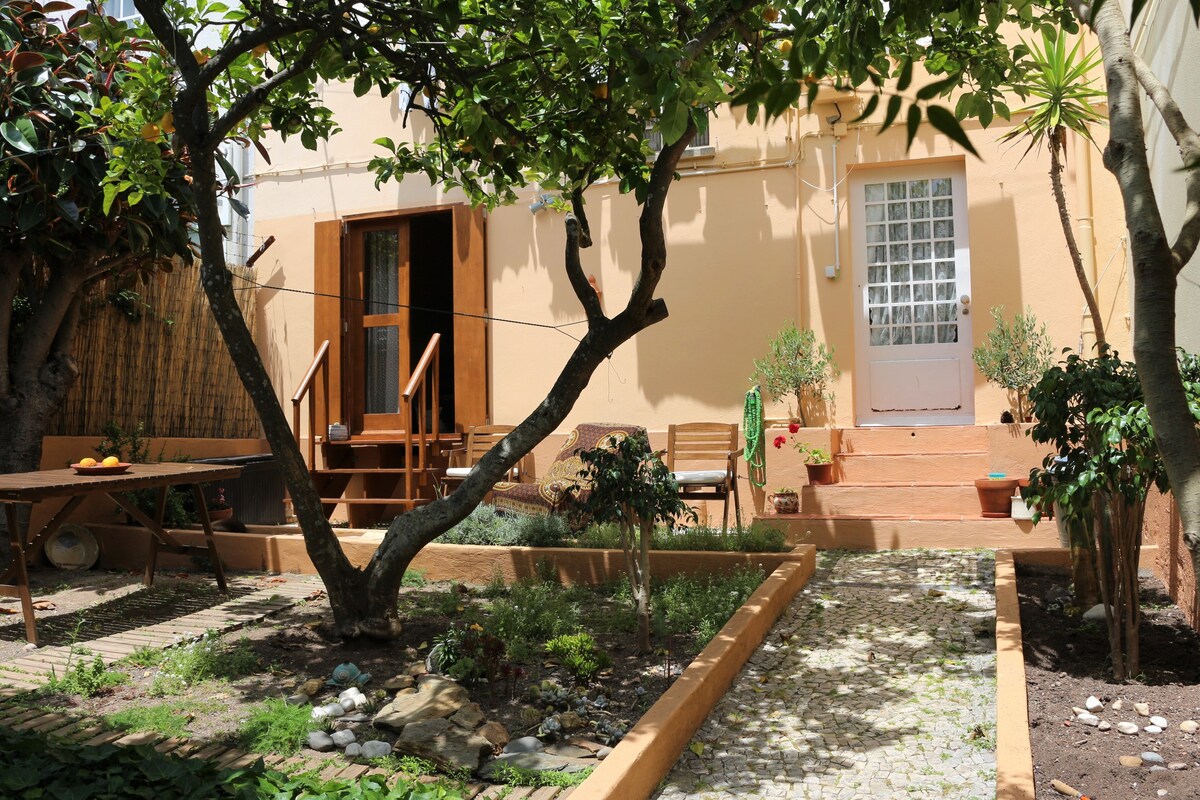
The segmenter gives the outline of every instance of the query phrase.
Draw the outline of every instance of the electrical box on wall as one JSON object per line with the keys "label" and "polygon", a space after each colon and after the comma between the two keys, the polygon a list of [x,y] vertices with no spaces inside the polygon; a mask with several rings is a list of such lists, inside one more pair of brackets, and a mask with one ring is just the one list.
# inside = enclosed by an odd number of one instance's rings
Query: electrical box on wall
{"label": "electrical box on wall", "polygon": [[838,268],[834,265],[827,265],[825,268],[825,277],[829,279],[836,279],[838,272]]}

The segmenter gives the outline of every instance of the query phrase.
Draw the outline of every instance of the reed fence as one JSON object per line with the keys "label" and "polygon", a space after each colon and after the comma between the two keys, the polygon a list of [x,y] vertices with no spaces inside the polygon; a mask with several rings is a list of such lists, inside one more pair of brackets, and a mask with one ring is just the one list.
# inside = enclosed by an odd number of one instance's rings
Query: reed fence
{"label": "reed fence", "polygon": [[[114,421],[127,431],[142,422],[148,437],[249,438],[260,436],[259,424],[251,401],[243,388],[211,314],[206,297],[199,284],[198,266],[187,264],[146,284],[127,280],[102,284],[88,301],[74,349],[81,373],[47,433],[68,436],[99,435],[106,422]],[[257,311],[255,292],[240,289],[248,285],[235,278],[252,273],[244,268],[232,266],[239,305],[251,331],[255,331]]]}

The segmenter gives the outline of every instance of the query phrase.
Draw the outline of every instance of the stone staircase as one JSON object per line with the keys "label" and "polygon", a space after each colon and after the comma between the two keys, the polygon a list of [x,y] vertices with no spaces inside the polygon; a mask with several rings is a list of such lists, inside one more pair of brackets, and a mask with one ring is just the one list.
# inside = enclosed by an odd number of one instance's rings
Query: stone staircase
{"label": "stone staircase", "polygon": [[974,480],[996,470],[1022,476],[1041,461],[1031,443],[1018,439],[1020,432],[992,431],[994,426],[856,427],[834,431],[833,442],[836,484],[799,487],[801,504],[798,514],[774,514],[769,509],[759,517],[759,523],[783,529],[792,544],[811,543],[822,549],[848,548],[870,550],[922,548],[1058,547],[1058,539],[1051,522],[1034,525],[1029,521],[981,518]]}

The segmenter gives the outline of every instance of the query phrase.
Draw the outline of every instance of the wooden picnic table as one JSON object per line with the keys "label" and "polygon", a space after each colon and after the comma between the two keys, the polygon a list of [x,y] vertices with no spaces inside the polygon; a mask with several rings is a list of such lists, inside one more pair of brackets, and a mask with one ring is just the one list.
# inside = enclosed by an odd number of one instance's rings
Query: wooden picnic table
{"label": "wooden picnic table", "polygon": [[[200,484],[237,477],[243,471],[240,466],[171,462],[150,464],[132,464],[127,472],[116,475],[83,475],[70,468],[22,473],[0,474],[0,500],[3,504],[10,541],[11,562],[0,575],[0,596],[20,597],[28,641],[37,645],[37,635],[27,569],[27,554],[36,552],[89,495],[105,494],[150,534],[144,582],[147,587],[152,585],[158,552],[163,549],[174,553],[207,552],[213,561],[218,588],[223,594],[228,591],[207,508]],[[161,526],[168,486],[192,485],[197,513],[205,534],[206,546],[182,544]],[[65,503],[31,540],[18,522],[17,504],[31,504],[65,497]],[[158,489],[155,518],[151,518],[134,504],[125,493],[143,489]]]}

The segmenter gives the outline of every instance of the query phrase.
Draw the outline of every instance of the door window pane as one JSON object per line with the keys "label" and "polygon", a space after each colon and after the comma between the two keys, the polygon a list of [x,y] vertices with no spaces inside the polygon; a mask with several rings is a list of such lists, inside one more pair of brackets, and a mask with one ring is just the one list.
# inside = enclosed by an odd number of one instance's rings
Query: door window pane
{"label": "door window pane", "polygon": [[386,231],[382,230],[364,233],[364,280],[365,286],[364,315],[374,315],[394,313],[399,309],[399,232],[395,230]]}
{"label": "door window pane", "polygon": [[395,326],[366,328],[365,333],[365,413],[399,413],[400,378],[399,371],[399,328]]}

